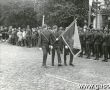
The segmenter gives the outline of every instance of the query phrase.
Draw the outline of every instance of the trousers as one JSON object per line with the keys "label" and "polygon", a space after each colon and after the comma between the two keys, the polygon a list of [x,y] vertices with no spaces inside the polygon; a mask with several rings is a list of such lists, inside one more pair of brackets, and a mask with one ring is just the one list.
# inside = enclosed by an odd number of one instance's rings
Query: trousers
{"label": "trousers", "polygon": [[56,51],[57,52],[58,64],[61,64],[61,55],[60,57],[61,52],[60,47],[54,47],[52,50],[52,65],[54,65],[55,52]]}

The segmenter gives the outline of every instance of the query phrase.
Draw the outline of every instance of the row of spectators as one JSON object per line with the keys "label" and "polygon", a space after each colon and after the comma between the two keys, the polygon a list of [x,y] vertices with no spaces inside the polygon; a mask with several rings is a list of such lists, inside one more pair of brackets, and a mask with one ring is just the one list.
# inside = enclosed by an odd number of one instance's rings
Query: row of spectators
{"label": "row of spectators", "polygon": [[16,28],[8,27],[10,28],[6,27],[2,27],[1,25],[0,32],[0,40],[2,41],[6,41],[13,45],[24,46],[30,47],[34,47],[37,46],[39,34],[38,31],[39,33],[40,28],[31,28],[28,26],[25,28],[20,28],[22,27]]}

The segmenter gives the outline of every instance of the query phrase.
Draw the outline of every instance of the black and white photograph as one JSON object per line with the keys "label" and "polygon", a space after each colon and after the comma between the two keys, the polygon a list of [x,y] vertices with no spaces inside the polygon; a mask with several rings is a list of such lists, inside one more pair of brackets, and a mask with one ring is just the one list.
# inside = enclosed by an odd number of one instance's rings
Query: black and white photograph
{"label": "black and white photograph", "polygon": [[0,0],[0,90],[110,90],[110,0]]}

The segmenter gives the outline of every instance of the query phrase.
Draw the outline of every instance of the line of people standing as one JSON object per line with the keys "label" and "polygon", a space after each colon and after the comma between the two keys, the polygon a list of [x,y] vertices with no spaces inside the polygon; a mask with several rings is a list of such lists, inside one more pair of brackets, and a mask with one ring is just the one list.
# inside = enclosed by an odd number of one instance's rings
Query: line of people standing
{"label": "line of people standing", "polygon": [[105,59],[101,61],[107,62],[108,60],[109,58],[110,60],[110,31],[106,30],[99,30],[89,29],[84,32],[83,30],[81,31],[79,31],[80,38],[82,49],[82,53],[81,51],[80,57],[83,57],[83,55],[86,55],[89,60],[93,55],[94,59],[95,60],[100,60],[98,59],[103,58]]}
{"label": "line of people standing", "polygon": [[[39,39],[38,41],[38,45],[43,52],[43,61],[42,66],[46,67],[47,58],[48,54],[52,53],[51,54],[52,63],[51,61],[52,66],[56,65],[54,63],[55,57],[55,53],[57,54],[58,66],[62,66],[61,54],[65,55],[64,56],[64,65],[67,66],[67,60],[66,56],[69,55],[70,52],[70,59],[69,64],[70,66],[74,66],[73,63],[73,56],[69,49],[64,42],[61,36],[64,31],[64,28],[63,27],[59,27],[59,29],[57,25],[54,25],[52,28],[48,27],[46,26],[48,25],[44,25],[40,33]],[[64,53],[63,51],[64,49]]]}
{"label": "line of people standing", "polygon": [[[63,40],[61,36],[61,34],[66,30],[62,27],[59,27],[55,25],[51,28],[51,27],[45,25],[42,27],[36,28],[32,28],[32,29],[28,26],[25,28],[17,28],[19,29],[13,28],[9,28],[9,29],[5,27],[6,28],[1,28],[0,33],[2,30],[2,33],[3,39],[8,39],[8,42],[14,45],[23,46],[31,47],[38,46],[43,49],[43,66],[46,66],[47,57],[51,52],[52,58],[52,66],[54,66],[55,51],[57,54],[58,62],[58,66],[62,66],[61,54],[65,55],[64,56],[64,65],[67,66],[67,55],[70,55],[70,58],[69,65],[73,66],[73,56],[68,47]],[[98,59],[103,58],[105,59],[101,61],[107,62],[110,57],[110,31],[106,30],[101,30],[87,29],[86,31],[82,30],[79,30],[79,33],[81,45],[82,51],[79,56],[80,57],[86,56],[89,60],[92,57],[94,57],[94,60],[100,60]],[[5,32],[3,32],[4,29]]]}

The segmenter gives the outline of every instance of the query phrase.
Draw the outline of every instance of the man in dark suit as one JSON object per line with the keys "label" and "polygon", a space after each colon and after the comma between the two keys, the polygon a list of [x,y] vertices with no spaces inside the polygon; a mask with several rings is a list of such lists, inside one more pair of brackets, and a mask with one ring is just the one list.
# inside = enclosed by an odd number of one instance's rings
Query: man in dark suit
{"label": "man in dark suit", "polygon": [[62,43],[62,38],[61,37],[62,31],[58,29],[59,28],[55,25],[54,27],[53,25],[53,30],[52,31],[50,39],[51,38],[50,40],[52,41],[50,41],[52,49],[52,66],[54,66],[55,50],[57,52],[58,60],[58,66],[62,66],[61,63],[61,55],[60,57],[61,53]]}
{"label": "man in dark suit", "polygon": [[41,50],[42,47],[43,55],[43,61],[42,66],[46,67],[47,56],[50,51],[49,51],[50,37],[50,31],[47,30],[47,26],[45,25],[44,24],[42,31],[41,29],[38,42],[38,46],[39,46]]}

